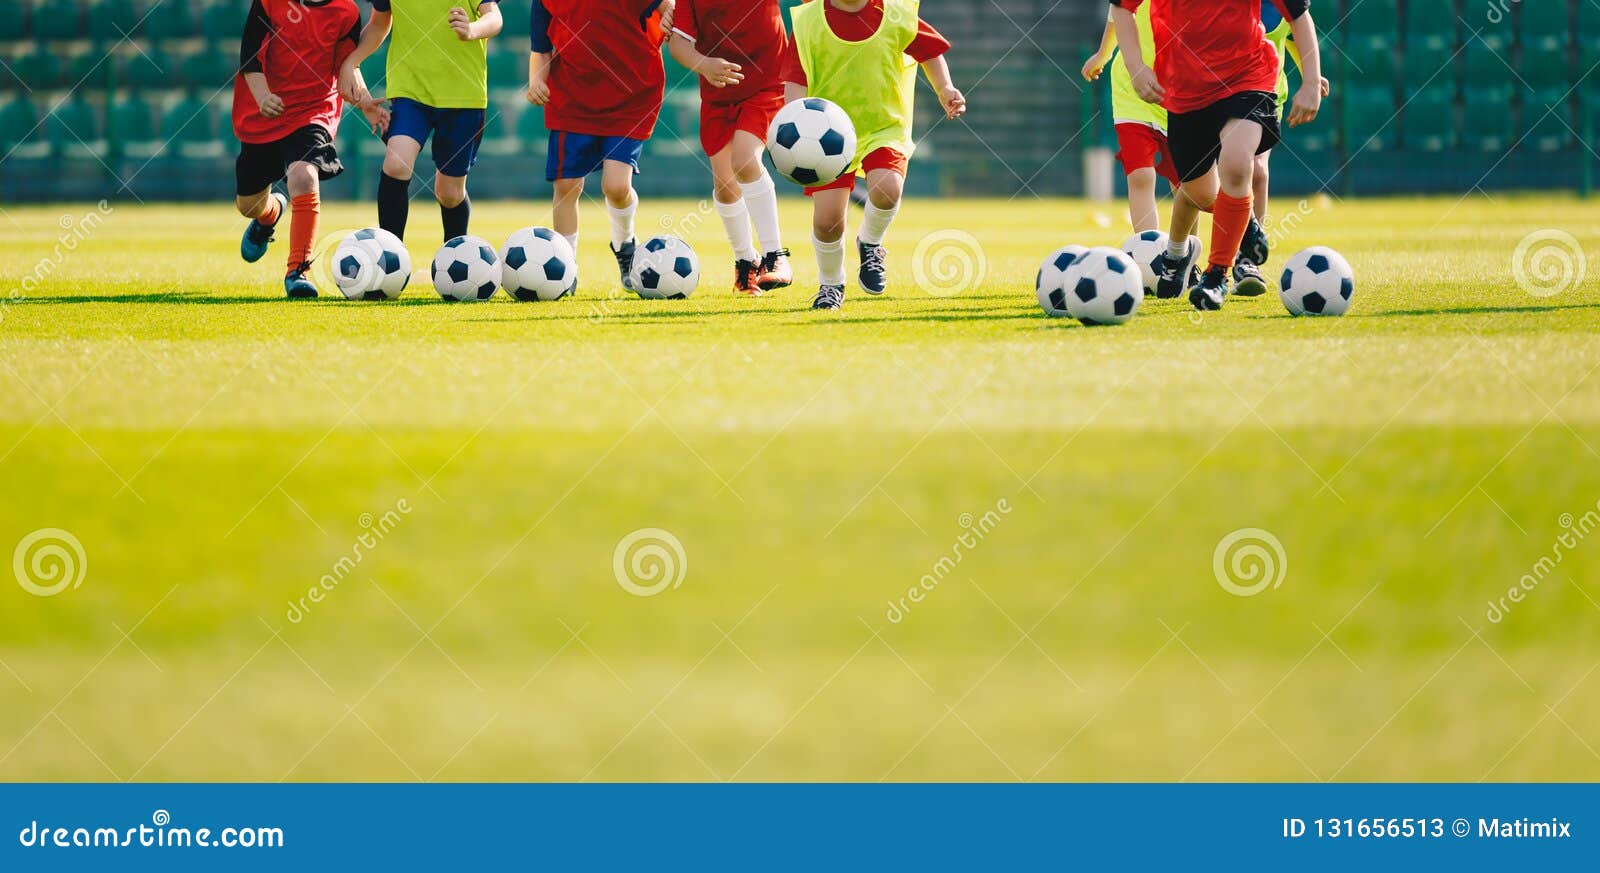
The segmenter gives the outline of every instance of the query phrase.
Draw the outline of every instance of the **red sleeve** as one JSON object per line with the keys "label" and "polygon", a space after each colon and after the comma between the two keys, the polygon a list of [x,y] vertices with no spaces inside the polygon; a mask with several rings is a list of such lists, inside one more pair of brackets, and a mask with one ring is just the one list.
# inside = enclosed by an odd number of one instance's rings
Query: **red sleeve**
{"label": "red sleeve", "polygon": [[694,0],[678,0],[674,13],[673,30],[692,42],[697,41],[699,29],[696,19]]}
{"label": "red sleeve", "polygon": [[804,69],[799,57],[796,42],[790,39],[784,51],[782,77],[784,82],[805,86],[808,82]]}
{"label": "red sleeve", "polygon": [[918,63],[925,63],[942,56],[950,50],[951,44],[945,37],[925,21],[919,19],[917,34],[904,51]]}
{"label": "red sleeve", "polygon": [[1291,22],[1297,20],[1309,10],[1310,0],[1272,0],[1283,18]]}

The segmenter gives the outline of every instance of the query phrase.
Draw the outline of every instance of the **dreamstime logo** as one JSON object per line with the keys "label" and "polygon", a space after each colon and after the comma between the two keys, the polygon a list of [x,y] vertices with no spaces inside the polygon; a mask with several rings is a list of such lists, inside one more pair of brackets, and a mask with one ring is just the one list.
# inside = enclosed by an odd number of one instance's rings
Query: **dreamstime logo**
{"label": "dreamstime logo", "polygon": [[58,528],[43,528],[29,533],[17,544],[13,558],[13,571],[19,586],[29,593],[41,597],[50,597],[81,585],[87,573],[87,557],[81,542],[71,532]]}
{"label": "dreamstime logo", "polygon": [[914,585],[907,588],[905,595],[898,600],[887,600],[886,619],[892,624],[898,624],[906,618],[915,606],[928,598],[938,587],[1001,523],[1013,510],[1007,498],[1000,498],[993,508],[978,516],[963,512],[956,521],[963,531],[957,535],[950,547]]}
{"label": "dreamstime logo", "polygon": [[934,232],[922,238],[914,251],[912,265],[913,279],[918,288],[935,297],[953,297],[967,292],[977,287],[987,278],[989,265],[985,251],[976,237],[964,231],[951,229]]}
{"label": "dreamstime logo", "polygon": [[1577,548],[1591,533],[1600,528],[1600,501],[1595,506],[1586,510],[1580,517],[1569,512],[1561,514],[1557,520],[1562,532],[1556,536],[1546,554],[1542,555],[1514,585],[1508,588],[1504,596],[1487,604],[1486,617],[1492,624],[1498,624],[1508,616],[1515,606],[1528,598],[1563,562],[1568,554]]}
{"label": "dreamstime logo", "polygon": [[669,531],[657,528],[643,528],[628,534],[619,541],[614,551],[613,566],[616,581],[623,590],[638,597],[650,597],[681,585],[687,573],[687,554],[680,540]]}
{"label": "dreamstime logo", "polygon": [[413,509],[405,498],[400,498],[392,509],[379,516],[364,511],[357,519],[362,532],[355,537],[347,554],[341,555],[327,572],[297,600],[288,600],[285,617],[292,624],[299,624],[312,610],[314,605],[320,603],[339,587],[385,539]]}
{"label": "dreamstime logo", "polygon": [[1491,24],[1501,24],[1509,18],[1513,6],[1520,4],[1521,0],[1489,0],[1487,18]]}
{"label": "dreamstime logo", "polygon": [[1552,297],[1569,291],[1584,280],[1587,270],[1586,257],[1578,240],[1569,233],[1556,229],[1545,229],[1530,234],[1522,239],[1513,253],[1512,268],[1516,283],[1525,292],[1535,297]]}
{"label": "dreamstime logo", "polygon": [[1287,556],[1281,541],[1270,531],[1257,528],[1244,528],[1229,533],[1218,542],[1213,557],[1213,569],[1218,584],[1228,593],[1241,597],[1251,597],[1281,585],[1287,574]]}
{"label": "dreamstime logo", "polygon": [[82,244],[88,241],[104,222],[116,210],[105,200],[100,200],[92,210],[80,216],[64,214],[57,220],[62,232],[49,252],[35,264],[33,268],[20,278],[20,288],[9,296],[9,302],[15,302],[34,292],[38,286],[48,280]]}

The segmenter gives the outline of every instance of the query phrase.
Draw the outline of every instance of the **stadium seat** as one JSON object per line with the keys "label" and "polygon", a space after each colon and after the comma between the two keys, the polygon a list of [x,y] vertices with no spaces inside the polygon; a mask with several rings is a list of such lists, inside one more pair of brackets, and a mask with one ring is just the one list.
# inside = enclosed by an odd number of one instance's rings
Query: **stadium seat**
{"label": "stadium seat", "polygon": [[98,48],[91,48],[71,56],[67,64],[66,77],[74,89],[79,87],[101,89],[110,87],[115,69],[114,61]]}
{"label": "stadium seat", "polygon": [[1575,32],[1581,44],[1585,46],[1593,46],[1600,45],[1600,5],[1588,0],[1578,0],[1577,7],[1577,27]]}
{"label": "stadium seat", "polygon": [[13,56],[0,58],[4,63],[0,65],[0,92],[9,93],[26,91],[26,86],[21,73],[16,64]]}
{"label": "stadium seat", "polygon": [[88,8],[88,33],[91,38],[102,42],[113,43],[142,34],[144,11],[134,0],[98,0]]}
{"label": "stadium seat", "polygon": [[228,86],[234,77],[238,63],[237,55],[218,49],[202,49],[184,57],[179,63],[179,77],[183,83],[208,91],[213,91]]}
{"label": "stadium seat", "polygon": [[144,23],[144,36],[153,41],[171,41],[191,39],[197,35],[199,28],[194,4],[186,0],[156,0],[159,4],[158,8],[146,17]]}
{"label": "stadium seat", "polygon": [[521,91],[525,89],[527,78],[527,52],[502,49],[491,49],[488,56],[488,80],[491,90],[516,90]]}
{"label": "stadium seat", "polygon": [[387,52],[389,44],[386,40],[383,45],[363,62],[360,67],[364,79],[370,91],[375,94],[385,94]]}
{"label": "stadium seat", "polygon": [[151,153],[153,144],[158,142],[152,106],[136,91],[114,101],[108,114],[107,135],[115,151]]}
{"label": "stadium seat", "polygon": [[0,19],[7,23],[2,40],[23,40],[30,35],[29,26],[29,9],[25,0],[0,0]]}
{"label": "stadium seat", "polygon": [[1438,48],[1455,46],[1459,20],[1455,0],[1408,0],[1406,12],[1406,42],[1408,47],[1429,46]]}
{"label": "stadium seat", "polygon": [[96,108],[82,98],[74,97],[59,104],[50,113],[46,121],[53,152],[59,156],[102,155],[105,151],[105,140]]}
{"label": "stadium seat", "polygon": [[208,41],[214,43],[231,43],[237,45],[245,23],[248,5],[219,0],[204,8],[201,14],[200,28],[202,36]]}
{"label": "stadium seat", "polygon": [[494,41],[524,56],[530,48],[531,18],[526,4],[507,4],[502,11],[503,27],[501,33]]}
{"label": "stadium seat", "polygon": [[521,143],[524,154],[541,157],[547,154],[549,133],[545,126],[543,107],[528,105],[520,114],[515,127],[517,138]]}
{"label": "stadium seat", "polygon": [[1425,152],[1440,152],[1456,147],[1459,125],[1455,115],[1453,86],[1443,88],[1436,87],[1411,94],[1404,108],[1402,124],[1405,148]]}
{"label": "stadium seat", "polygon": [[1523,102],[1522,125],[1527,134],[1523,141],[1523,147],[1543,152],[1551,152],[1564,150],[1573,144],[1577,121],[1572,112],[1572,101],[1564,89],[1539,92],[1525,97]]}
{"label": "stadium seat", "polygon": [[1423,45],[1413,44],[1407,46],[1402,59],[1403,81],[1407,92],[1444,88],[1454,91],[1457,83],[1456,64],[1457,57],[1454,48],[1438,45]]}
{"label": "stadium seat", "polygon": [[1580,55],[1580,63],[1579,72],[1583,77],[1579,85],[1580,93],[1591,95],[1600,95],[1600,42],[1585,44]]}
{"label": "stadium seat", "polygon": [[1493,89],[1512,86],[1516,84],[1510,63],[1509,49],[1506,43],[1494,37],[1481,36],[1472,38],[1466,43],[1463,54],[1465,59],[1465,86],[1470,89]]}
{"label": "stadium seat", "polygon": [[1525,48],[1522,54],[1522,61],[1518,70],[1522,80],[1533,90],[1542,91],[1559,88],[1565,90],[1572,85],[1572,72],[1569,67],[1567,52],[1563,49],[1545,50]]}
{"label": "stadium seat", "polygon": [[1398,66],[1394,46],[1378,43],[1360,43],[1351,47],[1347,53],[1347,62],[1344,66],[1345,77],[1341,83],[1349,86],[1370,89],[1386,88],[1393,89],[1398,79]]}
{"label": "stadium seat", "polygon": [[79,39],[84,35],[83,10],[75,0],[60,3],[53,0],[41,0],[33,8],[31,16],[34,36],[39,40],[60,41]]}
{"label": "stadium seat", "polygon": [[162,116],[160,136],[166,144],[166,150],[169,155],[174,153],[188,157],[202,157],[220,155],[225,151],[223,145],[217,134],[215,117],[211,106],[192,92],[186,94],[171,105]]}
{"label": "stadium seat", "polygon": [[121,56],[118,60],[119,68],[118,77],[120,82],[134,87],[153,89],[171,87],[176,76],[172,61],[163,53],[153,48],[143,52],[135,51]]}
{"label": "stadium seat", "polygon": [[48,152],[48,142],[40,125],[38,113],[32,102],[25,96],[18,96],[0,108],[0,154],[22,157],[44,157]]}
{"label": "stadium seat", "polygon": [[510,155],[518,152],[519,146],[513,132],[519,105],[528,105],[520,99],[492,100],[485,115],[485,122],[481,148],[486,154],[497,155]]}
{"label": "stadium seat", "polygon": [[29,91],[51,90],[64,84],[65,71],[63,63],[58,56],[47,51],[36,50],[16,57],[11,61]]}
{"label": "stadium seat", "polygon": [[[1568,4],[1562,0],[1536,0],[1521,4],[1519,31],[1526,58],[1533,52],[1556,52],[1569,45],[1572,32]],[[1594,6],[1589,0],[1578,0],[1578,6]],[[1592,30],[1589,35],[1600,35]]]}
{"label": "stadium seat", "polygon": [[1345,100],[1343,123],[1344,141],[1349,152],[1353,155],[1359,152],[1383,151],[1392,146],[1396,138],[1395,109],[1392,91],[1386,88],[1353,87],[1348,90]]}
{"label": "stadium seat", "polygon": [[1463,142],[1470,148],[1486,151],[1501,151],[1512,145],[1512,113],[1507,110],[1512,93],[1509,87],[1470,89],[1466,92],[1462,131]]}
{"label": "stadium seat", "polygon": [[[1349,0],[1346,7],[1347,13],[1339,27],[1338,39],[1350,47],[1362,44],[1393,45],[1396,41],[1395,36],[1398,30],[1399,14],[1396,0]],[[1330,23],[1340,21],[1335,15]]]}

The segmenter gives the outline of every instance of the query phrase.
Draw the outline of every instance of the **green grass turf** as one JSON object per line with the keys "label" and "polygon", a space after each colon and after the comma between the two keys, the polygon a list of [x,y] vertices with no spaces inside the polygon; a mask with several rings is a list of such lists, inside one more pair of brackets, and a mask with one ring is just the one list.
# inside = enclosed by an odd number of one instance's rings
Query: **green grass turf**
{"label": "green grass turf", "polygon": [[[879,300],[853,292],[842,315],[807,312],[814,274],[802,202],[784,205],[802,286],[756,301],[727,294],[727,249],[714,214],[693,203],[645,203],[640,226],[681,231],[703,254],[707,279],[691,301],[650,302],[614,295],[602,209],[586,207],[582,296],[556,304],[441,305],[422,281],[398,304],[281,301],[281,241],[261,266],[237,260],[238,222],[225,207],[117,207],[79,243],[50,250],[86,208],[8,208],[0,217],[0,267],[13,297],[0,310],[0,554],[38,527],[71,530],[89,557],[82,587],[45,599],[0,583],[0,779],[29,779],[1458,779],[1600,779],[1600,541],[1575,543],[1533,592],[1495,623],[1485,609],[1555,548],[1563,512],[1581,516],[1600,500],[1600,296],[1593,277],[1555,297],[1530,296],[1512,280],[1513,249],[1529,231],[1562,227],[1597,252],[1600,219],[1577,199],[1307,202],[1274,257],[1315,242],[1344,251],[1359,275],[1354,309],[1344,320],[1290,319],[1271,295],[1195,319],[1183,304],[1152,302],[1125,328],[1090,329],[1041,316],[1030,286],[1040,258],[1065,242],[1117,244],[1124,219],[1081,202],[910,201],[890,237],[896,291]],[[613,578],[613,549],[627,533],[668,528],[688,554],[682,586],[647,599],[626,594]],[[1247,599],[1227,594],[1213,576],[1217,542],[1242,527],[1271,530],[1288,554],[1283,585]],[[984,248],[986,281],[954,298],[925,294],[910,281],[918,241],[949,228],[968,228]],[[364,514],[381,515],[403,502],[410,510],[326,597],[292,622],[287,607],[353,550]],[[964,514],[979,515],[1009,507],[925,599],[891,622],[888,606],[955,551]],[[549,214],[544,204],[477,205],[474,229],[494,241]],[[418,202],[411,245],[421,273],[439,238],[434,211]],[[369,206],[336,204],[323,219],[328,233],[368,222]]]}

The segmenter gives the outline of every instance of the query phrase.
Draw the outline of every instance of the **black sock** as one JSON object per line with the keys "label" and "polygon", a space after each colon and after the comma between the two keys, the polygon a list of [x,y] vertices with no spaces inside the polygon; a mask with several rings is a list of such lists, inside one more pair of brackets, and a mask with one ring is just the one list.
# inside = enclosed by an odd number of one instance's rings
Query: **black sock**
{"label": "black sock", "polygon": [[378,203],[379,227],[403,239],[408,217],[409,197],[409,180],[397,179],[381,172],[378,190]]}
{"label": "black sock", "polygon": [[471,209],[470,197],[464,197],[460,203],[452,207],[440,206],[444,237],[447,240],[466,235],[468,231]]}

